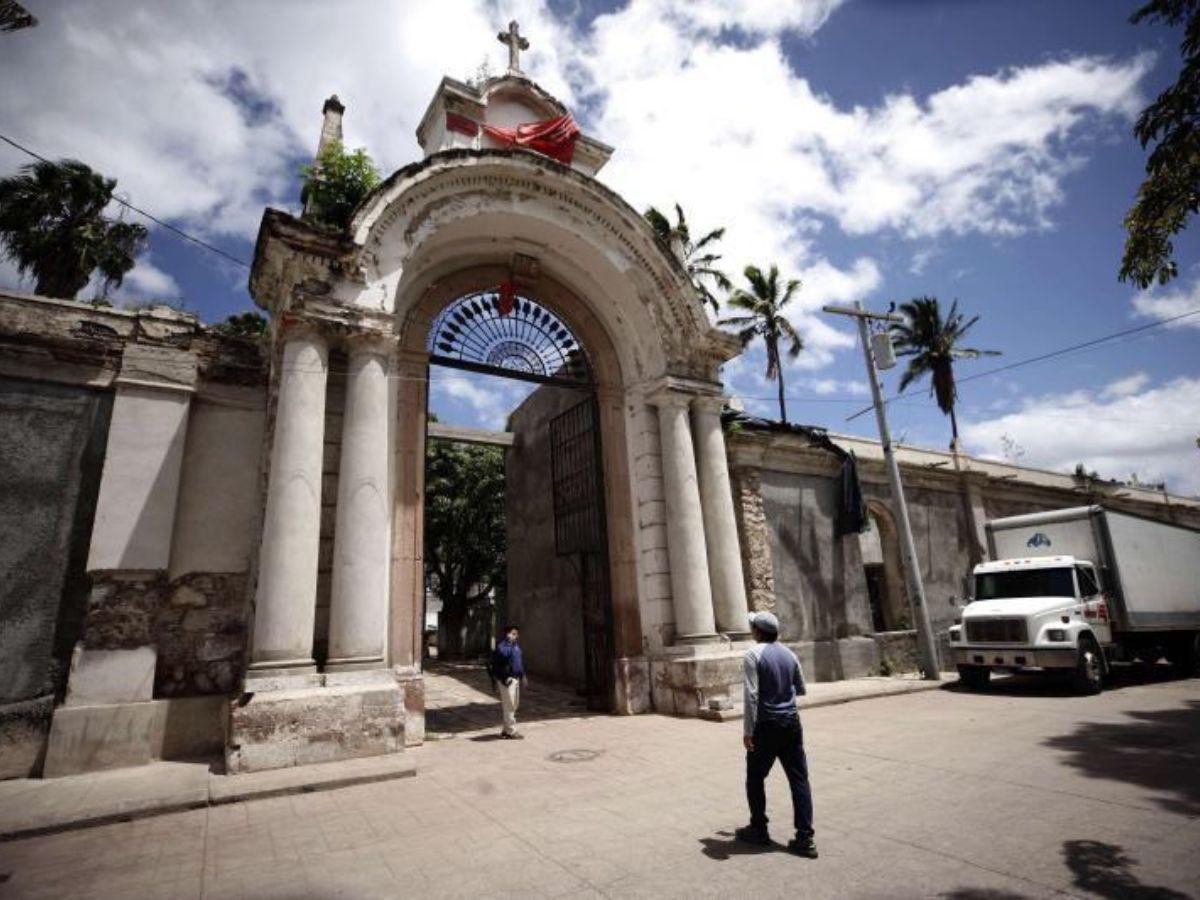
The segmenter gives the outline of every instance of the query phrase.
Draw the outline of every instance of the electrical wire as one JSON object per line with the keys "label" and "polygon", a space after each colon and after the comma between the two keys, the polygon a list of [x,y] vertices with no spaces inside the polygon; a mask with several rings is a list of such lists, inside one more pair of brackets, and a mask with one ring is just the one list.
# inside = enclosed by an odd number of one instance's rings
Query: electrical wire
{"label": "electrical wire", "polygon": [[[119,197],[113,196],[113,201],[138,214],[182,238],[223,257],[229,261],[249,269],[251,264],[175,226]],[[0,140],[21,152],[41,161],[49,163],[54,162],[30,149],[1,133]]]}

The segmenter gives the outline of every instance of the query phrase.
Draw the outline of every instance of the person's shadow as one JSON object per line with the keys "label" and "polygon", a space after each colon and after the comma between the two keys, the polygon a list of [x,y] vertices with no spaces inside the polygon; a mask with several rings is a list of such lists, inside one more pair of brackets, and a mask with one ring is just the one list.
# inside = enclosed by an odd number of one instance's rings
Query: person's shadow
{"label": "person's shadow", "polygon": [[731,856],[746,855],[755,855],[780,851],[785,848],[775,842],[765,845],[754,845],[737,840],[733,833],[729,831],[717,832],[718,837],[700,839],[703,854],[712,859],[720,861],[728,860]]}

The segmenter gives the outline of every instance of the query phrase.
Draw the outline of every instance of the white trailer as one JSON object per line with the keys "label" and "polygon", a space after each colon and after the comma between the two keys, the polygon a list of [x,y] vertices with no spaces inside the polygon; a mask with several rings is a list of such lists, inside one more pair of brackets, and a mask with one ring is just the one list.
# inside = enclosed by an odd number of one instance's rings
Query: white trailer
{"label": "white trailer", "polygon": [[961,623],[950,629],[951,654],[965,685],[977,689],[986,686],[991,670],[1071,670],[1077,689],[1091,694],[1099,691],[1112,662],[1137,659],[1153,662],[1164,656],[1192,676],[1200,669],[1200,531],[1092,506],[992,520],[986,526],[991,561],[974,567],[972,600],[964,609]]}

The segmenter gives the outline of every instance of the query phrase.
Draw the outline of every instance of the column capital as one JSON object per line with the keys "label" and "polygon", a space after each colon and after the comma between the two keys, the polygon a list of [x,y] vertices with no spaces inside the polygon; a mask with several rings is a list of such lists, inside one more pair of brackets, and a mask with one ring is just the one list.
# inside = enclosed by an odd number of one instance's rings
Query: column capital
{"label": "column capital", "polygon": [[692,397],[688,394],[665,388],[654,391],[646,396],[647,403],[658,408],[679,408],[686,409],[690,406]]}
{"label": "column capital", "polygon": [[276,332],[277,340],[281,342],[288,342],[294,340],[307,340],[318,342],[327,347],[330,342],[330,336],[324,324],[318,321],[290,313],[282,316],[276,321]]}
{"label": "column capital", "polygon": [[723,410],[727,403],[729,398],[723,395],[696,395],[691,398],[692,408],[698,412],[714,413],[719,415]]}
{"label": "column capital", "polygon": [[340,343],[342,347],[350,356],[371,355],[390,357],[394,356],[397,346],[397,342],[394,336],[373,331],[352,331],[343,336]]}

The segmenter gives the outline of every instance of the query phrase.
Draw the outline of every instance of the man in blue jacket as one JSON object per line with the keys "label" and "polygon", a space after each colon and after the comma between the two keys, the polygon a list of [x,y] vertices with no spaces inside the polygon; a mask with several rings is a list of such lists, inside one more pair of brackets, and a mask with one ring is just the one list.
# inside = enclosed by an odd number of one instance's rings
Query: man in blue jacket
{"label": "man in blue jacket", "polygon": [[799,661],[790,649],[777,642],[779,625],[775,616],[767,611],[751,614],[749,621],[755,644],[744,654],[744,744],[746,751],[746,788],[751,816],[750,825],[735,830],[737,838],[747,843],[766,845],[770,843],[766,810],[765,779],[776,760],[780,761],[790,786],[794,816],[795,836],[788,844],[789,850],[808,858],[817,858],[812,821],[812,802],[803,737],[796,701],[806,690]]}
{"label": "man in blue jacket", "polygon": [[525,681],[522,654],[519,645],[519,630],[517,625],[505,625],[505,636],[499,643],[494,651],[490,673],[498,688],[502,705],[503,721],[501,736],[506,739],[522,739],[523,737],[516,729],[516,713],[519,705],[521,684]]}

